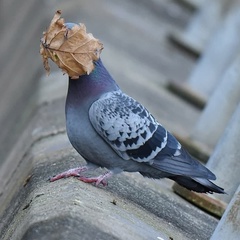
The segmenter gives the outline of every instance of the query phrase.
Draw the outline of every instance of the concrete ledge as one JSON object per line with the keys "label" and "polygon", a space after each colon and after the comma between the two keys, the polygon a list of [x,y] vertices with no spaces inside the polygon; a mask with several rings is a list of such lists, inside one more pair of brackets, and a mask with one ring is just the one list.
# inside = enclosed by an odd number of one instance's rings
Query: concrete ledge
{"label": "concrete ledge", "polygon": [[34,1],[25,0],[18,2],[3,0],[1,3],[1,12],[3,16],[4,28],[2,34],[1,33],[0,52],[1,57],[0,60],[1,69],[0,76],[1,81],[0,96],[0,125],[2,126],[0,138],[0,165],[5,161],[12,148],[15,143],[30,119],[34,110],[36,102],[36,92],[38,81],[42,71],[40,70],[41,62],[38,54],[39,44],[39,37],[42,31],[42,26],[44,25],[46,13],[44,1],[32,2]]}
{"label": "concrete ledge", "polygon": [[168,36],[170,41],[190,55],[195,58],[199,58],[203,50],[199,46],[195,45],[186,38],[183,32],[178,30],[179,31],[172,31]]}
{"label": "concrete ledge", "polygon": [[206,211],[215,216],[219,218],[221,218],[223,214],[226,209],[227,204],[209,195],[205,194],[201,194],[187,190],[176,183],[173,186],[173,190],[179,195],[195,205]]}
{"label": "concrete ledge", "polygon": [[97,187],[83,183],[73,178],[65,179],[52,183],[47,182],[49,177],[66,169],[84,164],[84,160],[73,150],[69,143],[64,130],[64,121],[63,110],[64,102],[62,98],[40,105],[31,123],[24,133],[15,153],[22,156],[18,162],[14,162],[14,155],[8,166],[5,177],[6,182],[2,190],[0,216],[2,220],[0,227],[3,240],[10,239],[36,239],[80,239],[121,239],[155,239],[159,237],[163,239],[209,239],[218,221],[210,216],[184,201],[172,192],[168,181],[155,181],[144,178],[138,174],[121,174],[113,177],[106,188]]}
{"label": "concrete ledge", "polygon": [[200,109],[202,109],[204,108],[207,101],[204,97],[200,96],[199,94],[188,87],[187,84],[182,84],[175,81],[169,81],[169,83],[167,85],[168,90],[169,90],[181,98],[187,101],[191,104]]}
{"label": "concrete ledge", "polygon": [[191,10],[195,10],[201,6],[201,0],[178,0],[178,2],[179,2],[185,6],[191,9]]}

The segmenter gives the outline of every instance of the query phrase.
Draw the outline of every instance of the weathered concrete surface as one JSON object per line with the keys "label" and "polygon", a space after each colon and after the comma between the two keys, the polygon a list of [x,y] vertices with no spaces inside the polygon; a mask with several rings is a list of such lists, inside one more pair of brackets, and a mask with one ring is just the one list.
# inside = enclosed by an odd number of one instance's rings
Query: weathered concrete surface
{"label": "weathered concrete surface", "polygon": [[[235,51],[240,48],[239,41],[235,41],[237,36],[239,35],[240,17],[239,18],[240,10],[240,4],[238,1],[234,1],[226,16],[219,25],[210,41],[208,43],[205,49],[203,54],[199,60],[198,63],[192,72],[190,77],[188,79],[188,86],[195,91],[196,91],[204,98],[209,99],[214,91],[224,73],[237,56],[238,52],[239,51]],[[232,3],[229,0],[228,3]],[[214,62],[214,66],[212,65]]]}
{"label": "weathered concrete surface", "polygon": [[211,0],[213,1],[203,3],[199,9],[195,13],[193,17],[189,22],[188,26],[186,28],[183,32],[173,32],[171,36],[173,40],[184,48],[190,51],[199,56],[202,52],[219,24],[219,23],[225,16],[231,2],[232,1],[226,0]]}
{"label": "weathered concrete surface", "polygon": [[[18,165],[18,171],[10,175],[11,179],[7,184],[2,196],[3,200],[8,188],[15,189],[9,205],[9,196],[3,203],[2,207],[7,207],[5,212],[1,216],[1,225],[2,239],[40,239],[79,239],[80,235],[82,239],[157,239],[157,237],[179,239],[208,239],[217,224],[217,220],[187,203],[173,194],[169,187],[169,183],[164,181],[160,182],[149,180],[135,174],[121,174],[110,179],[108,188],[98,188],[72,178],[51,183],[46,180],[51,176],[68,168],[84,164],[83,160],[75,153],[70,145],[58,119],[61,119],[63,101],[61,99],[50,104],[42,106],[32,123],[33,133],[38,136]],[[30,136],[26,136],[21,140],[26,143]],[[116,201],[116,205],[111,202]]]}
{"label": "weathered concrete surface", "polygon": [[214,233],[211,238],[211,240],[226,239],[236,240],[239,239],[240,231],[240,227],[239,229],[240,223],[240,212],[239,208],[240,202],[240,186],[239,186],[229,204],[222,218],[214,232]]}
{"label": "weathered concrete surface", "polygon": [[215,183],[221,183],[223,187],[228,194],[221,195],[215,196],[220,200],[225,201],[223,202],[229,203],[237,189],[240,184],[239,174],[240,170],[239,160],[240,156],[240,153],[238,149],[240,140],[240,134],[239,136],[240,128],[239,124],[240,120],[240,102],[234,112],[228,123],[226,128],[219,141],[216,147],[207,164],[207,166],[210,170],[215,172],[219,176]]}
{"label": "weathered concrete surface", "polygon": [[26,126],[28,121],[33,113],[36,102],[36,92],[38,80],[42,73],[40,60],[38,52],[39,40],[39,36],[42,31],[42,27],[46,22],[46,12],[40,10],[44,8],[41,0],[36,2],[27,0],[20,1],[2,0],[1,3],[1,9],[0,11],[2,23],[0,39],[0,64],[1,68],[0,75],[0,81],[1,85],[0,90],[0,124],[1,128],[0,141],[0,166],[4,161],[15,143],[18,137]]}
{"label": "weathered concrete surface", "polygon": [[[190,138],[202,143],[213,148],[214,148],[222,135],[227,125],[237,106],[240,101],[240,84],[239,80],[240,76],[240,72],[239,68],[240,62],[240,53],[238,55],[226,70],[214,92],[208,102],[195,126],[193,131],[190,135]],[[206,126],[208,126],[209,131],[206,131]]]}

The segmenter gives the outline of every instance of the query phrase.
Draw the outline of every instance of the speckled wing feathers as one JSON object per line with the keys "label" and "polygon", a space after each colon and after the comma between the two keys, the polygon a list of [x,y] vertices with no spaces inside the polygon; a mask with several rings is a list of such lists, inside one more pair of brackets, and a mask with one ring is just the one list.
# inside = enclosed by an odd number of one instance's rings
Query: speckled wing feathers
{"label": "speckled wing feathers", "polygon": [[105,94],[98,100],[91,105],[89,112],[89,117],[92,124],[96,130],[124,160],[132,159],[141,162],[149,162],[164,148],[167,142],[167,132],[141,104],[119,90],[119,91],[110,92]]}
{"label": "speckled wing feathers", "polygon": [[120,90],[106,93],[91,105],[89,112],[89,117],[91,122],[95,129],[103,138],[116,152],[120,156],[124,159],[127,160],[131,159],[140,162],[144,162],[151,165],[155,169],[175,175],[182,175],[196,177],[200,177],[202,176],[211,179],[215,179],[215,175],[196,161],[182,148],[180,143],[176,139],[176,138],[163,128],[145,108],[139,103],[124,93]]}

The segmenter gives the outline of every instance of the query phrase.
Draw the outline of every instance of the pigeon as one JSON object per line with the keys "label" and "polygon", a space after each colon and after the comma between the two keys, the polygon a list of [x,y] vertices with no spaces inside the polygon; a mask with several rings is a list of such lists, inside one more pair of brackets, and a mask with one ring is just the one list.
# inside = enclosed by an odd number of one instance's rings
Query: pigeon
{"label": "pigeon", "polygon": [[[85,166],[71,169],[56,175],[50,179],[51,182],[68,177],[73,176],[84,182],[89,183],[101,184],[106,186],[108,178],[115,174],[123,172],[139,172],[142,176],[155,179],[168,178],[175,181],[180,185],[190,190],[202,193],[225,193],[224,189],[209,181],[217,179],[214,174],[186,151],[174,136],[161,125],[145,107],[122,91],[104,66],[100,57],[98,60],[94,62],[95,68],[89,75],[83,75],[76,79],[69,78],[69,84],[65,108],[66,118],[66,128],[68,137],[72,145],[81,156],[89,163]],[[101,167],[109,170],[105,173],[96,177],[87,177],[83,175],[88,169],[92,165],[96,167]]]}
{"label": "pigeon", "polygon": [[209,180],[216,180],[215,175],[203,165],[192,157],[182,146],[174,136],[162,126],[144,106],[123,92],[121,90],[102,63],[101,59],[94,62],[95,68],[89,75],[80,76],[77,80],[69,78],[69,85],[66,103],[66,127],[68,136],[72,145],[76,150],[86,161],[99,167],[107,168],[109,171],[97,177],[87,177],[81,176],[83,172],[87,171],[87,166],[71,169],[52,177],[49,181],[55,181],[59,179],[74,176],[85,182],[107,185],[107,179],[115,173],[119,173],[123,171],[132,172],[138,172],[145,177],[156,179],[165,178],[171,179],[186,188],[197,192],[224,193],[224,189],[216,185]]}

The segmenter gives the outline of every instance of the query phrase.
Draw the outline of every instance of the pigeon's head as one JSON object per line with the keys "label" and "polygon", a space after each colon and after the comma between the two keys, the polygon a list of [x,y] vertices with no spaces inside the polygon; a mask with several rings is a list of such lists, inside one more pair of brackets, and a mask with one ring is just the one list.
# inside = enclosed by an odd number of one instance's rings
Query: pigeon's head
{"label": "pigeon's head", "polygon": [[101,52],[103,48],[103,44],[90,33],[87,33],[86,27],[83,23],[66,22],[61,16],[61,11],[57,11],[54,16],[47,30],[43,32],[43,36],[41,40],[40,49],[44,66],[48,74],[50,73],[50,67],[48,63],[48,59],[51,59],[63,72],[68,74],[72,79],[77,79],[81,76],[86,74],[88,75],[95,69],[94,61],[98,60]]}

